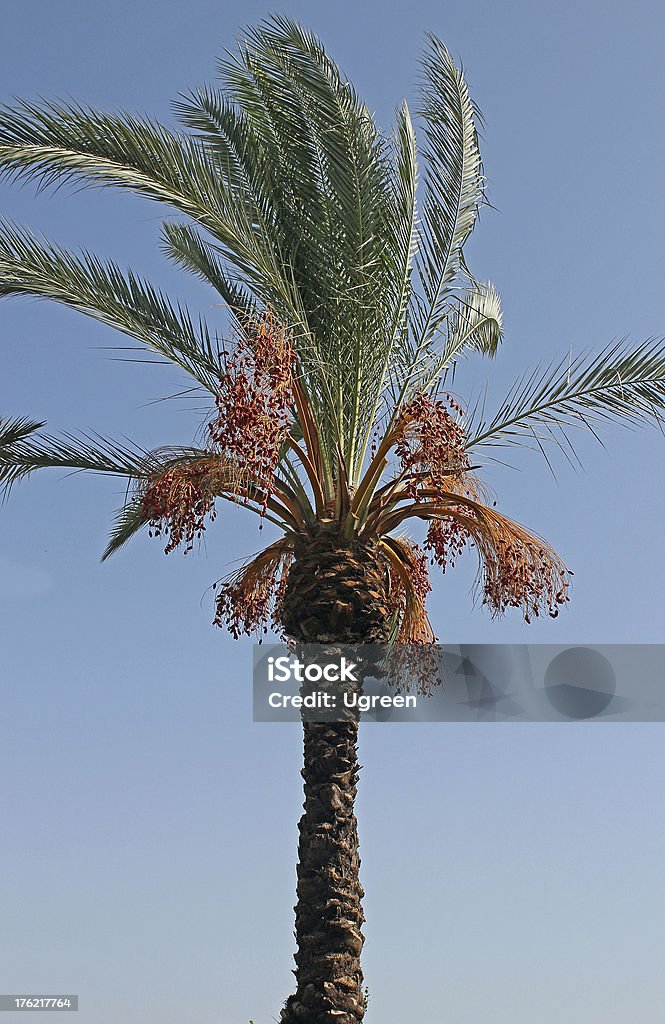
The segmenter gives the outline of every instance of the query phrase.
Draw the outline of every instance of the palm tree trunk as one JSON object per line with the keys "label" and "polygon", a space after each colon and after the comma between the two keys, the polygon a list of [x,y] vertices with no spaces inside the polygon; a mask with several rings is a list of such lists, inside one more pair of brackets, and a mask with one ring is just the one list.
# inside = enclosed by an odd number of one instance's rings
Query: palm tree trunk
{"label": "palm tree trunk", "polygon": [[296,963],[297,991],[288,1000],[282,1014],[282,1024],[357,1024],[364,1018],[365,1003],[360,956],[364,940],[361,930],[364,917],[361,903],[363,892],[359,879],[358,833],[354,807],[358,774],[357,751],[358,723],[350,721],[330,723],[304,722],[304,811],[299,824],[299,839],[295,931],[297,944]]}
{"label": "palm tree trunk", "polygon": [[[359,870],[358,834],[354,806],[359,767],[357,760],[358,723],[356,713],[349,713],[345,721],[323,723],[304,721],[304,812],[300,820],[295,917],[296,955],[296,992],[286,1001],[280,1024],[360,1024],[366,1011],[360,956],[364,940],[361,929],[364,920]],[[388,619],[385,567],[370,544],[344,540],[325,531],[297,552],[286,585],[281,617],[288,634],[299,643],[377,644],[385,641]]]}

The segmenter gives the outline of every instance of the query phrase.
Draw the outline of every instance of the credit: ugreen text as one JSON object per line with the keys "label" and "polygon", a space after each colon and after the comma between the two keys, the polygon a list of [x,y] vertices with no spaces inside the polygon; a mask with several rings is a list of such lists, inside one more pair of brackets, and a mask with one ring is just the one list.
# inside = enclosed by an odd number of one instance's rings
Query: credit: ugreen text
{"label": "credit: ugreen text", "polygon": [[[370,695],[351,693],[344,693],[342,699],[343,706],[347,708],[355,708],[362,712],[377,708],[417,708],[417,699],[415,695]],[[272,708],[282,708],[291,707],[297,709],[305,708],[312,709],[335,709],[341,705],[337,696],[326,692],[313,692],[305,696],[297,695],[290,695],[274,692],[269,695],[268,702]]]}

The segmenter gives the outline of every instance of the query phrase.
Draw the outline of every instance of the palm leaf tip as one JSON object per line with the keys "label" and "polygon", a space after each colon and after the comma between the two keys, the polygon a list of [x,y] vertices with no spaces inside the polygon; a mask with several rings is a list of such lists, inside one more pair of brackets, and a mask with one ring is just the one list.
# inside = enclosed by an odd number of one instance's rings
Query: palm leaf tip
{"label": "palm leaf tip", "polygon": [[137,494],[117,512],[107,545],[100,560],[105,561],[122,547],[148,523],[142,494]]}
{"label": "palm leaf tip", "polygon": [[28,437],[28,436],[41,428],[45,425],[45,421],[40,422],[32,421],[25,417],[16,418],[12,419],[0,417],[0,448],[7,447]]}
{"label": "palm leaf tip", "polygon": [[21,464],[21,451],[25,446],[28,438],[37,431],[44,426],[44,422],[32,421],[25,417],[15,418],[6,418],[0,417],[0,496],[3,500],[8,497],[13,485],[27,475],[31,470]]}
{"label": "palm leaf tip", "polygon": [[500,295],[492,283],[478,283],[465,293],[458,303],[454,316],[449,344],[456,346],[456,352],[468,347],[490,356],[494,356],[503,338],[503,316]]}

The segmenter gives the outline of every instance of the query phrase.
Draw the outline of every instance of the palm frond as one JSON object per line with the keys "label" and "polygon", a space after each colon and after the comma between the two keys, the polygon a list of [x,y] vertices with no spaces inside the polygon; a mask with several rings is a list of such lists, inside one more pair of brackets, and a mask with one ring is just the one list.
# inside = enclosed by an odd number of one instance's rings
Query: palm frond
{"label": "palm frond", "polygon": [[441,354],[441,367],[446,367],[469,348],[485,355],[494,356],[503,337],[503,321],[500,296],[492,284],[478,282],[456,302],[453,310],[446,318],[445,342]]}
{"label": "palm frond", "polygon": [[[383,364],[374,408],[368,423],[373,427],[377,414],[386,413],[390,418],[394,396],[411,376],[412,367],[409,360],[404,361],[404,351],[408,352],[408,311],[412,293],[412,276],[415,255],[417,251],[417,211],[416,196],[418,181],[418,171],[416,137],[408,106],[405,101],[397,112],[392,141],[394,157],[392,188],[394,195],[394,217],[385,226],[386,239],[394,255],[388,265],[392,268],[394,281],[391,290],[395,297],[391,321],[386,334],[387,343],[383,347]],[[361,451],[364,458],[370,438],[368,431]]]}
{"label": "palm frond", "polygon": [[274,138],[275,147],[269,147],[258,133],[251,115],[238,107],[218,89],[208,86],[201,86],[183,96],[173,106],[180,121],[194,131],[216,163],[221,177],[229,191],[250,196],[256,210],[266,223],[272,221],[280,201],[279,176],[275,158],[279,153],[279,142]]}
{"label": "palm frond", "polygon": [[438,388],[445,378],[445,371],[454,368],[455,363],[470,350],[491,357],[495,355],[503,337],[503,321],[500,296],[491,283],[474,282],[473,286],[459,298],[451,299],[449,310],[438,328],[443,340],[441,344],[434,337],[427,346],[423,346],[418,361],[410,367],[410,390],[424,392]]}
{"label": "palm frond", "polygon": [[388,229],[388,238],[393,248],[394,258],[388,265],[395,268],[395,281],[394,290],[396,298],[394,321],[394,332],[402,331],[411,292],[411,278],[415,254],[417,250],[417,210],[416,197],[418,182],[418,170],[416,136],[408,106],[405,100],[397,112],[392,141],[394,156],[394,172],[392,176],[392,186],[394,193],[394,206],[396,215],[393,224],[385,225]]}
{"label": "palm frond", "polygon": [[198,139],[175,133],[154,121],[127,114],[111,115],[80,105],[46,102],[39,105],[18,101],[14,107],[0,107],[0,173],[18,180],[35,179],[43,186],[76,178],[88,185],[112,185],[172,206],[200,223],[219,241],[230,261],[251,279],[265,301],[287,309],[292,320],[293,296],[281,256],[274,248],[274,238],[261,225],[250,195],[238,187],[232,187],[222,174],[222,165]]}
{"label": "palm frond", "polygon": [[[212,498],[221,497],[240,504],[285,529],[284,517],[288,518],[288,512],[277,497],[267,498],[267,512],[262,494],[244,466],[203,449],[185,446],[165,446],[149,451],[129,442],[120,442],[97,435],[80,435],[64,434],[60,436],[37,435],[28,437],[24,433],[5,444],[0,444],[0,496],[7,496],[14,485],[38,470],[56,468],[97,473],[123,478],[130,484],[145,487],[148,483],[169,473],[176,475],[203,468],[205,473],[206,488]],[[108,557],[134,535],[150,519],[141,513],[143,491],[139,491],[118,513],[104,558]],[[277,487],[277,494],[281,497],[281,488]],[[35,431],[40,425],[30,425]]]}
{"label": "palm frond", "polygon": [[21,437],[12,442],[0,447],[0,490],[7,492],[18,481],[41,469],[59,468],[77,471],[87,471],[126,478],[131,480],[144,479],[167,466],[191,461],[206,454],[197,448],[182,446],[162,447],[150,452],[131,442],[120,442],[97,435],[75,435],[66,433],[59,436],[39,434]]}
{"label": "palm frond", "polygon": [[131,478],[142,474],[147,453],[130,446],[101,438],[83,436],[77,437],[65,434],[61,438],[42,435],[24,437],[0,448],[0,489],[7,493],[14,484],[38,469],[53,468],[63,468],[75,470],[85,470]]}
{"label": "palm frond", "polygon": [[184,305],[171,302],[158,289],[143,281],[130,271],[125,275],[114,262],[101,260],[90,254],[75,255],[59,247],[38,239],[28,231],[0,220],[0,296],[29,295],[51,299],[92,317],[143,343],[154,352],[177,364],[213,394],[216,390],[220,371],[218,341],[201,318],[196,324]]}
{"label": "palm frond", "polygon": [[[247,32],[236,54],[231,54],[219,65],[226,94],[243,112],[255,152],[269,156],[274,173],[247,187],[258,189],[274,215],[273,230],[292,269],[294,285],[303,303],[298,352],[306,386],[319,419],[329,463],[335,465],[337,449],[343,452],[352,478],[359,466],[395,336],[400,325],[410,261],[409,245],[414,219],[415,157],[408,119],[402,111],[397,144],[392,150],[348,81],[327,54],[319,40],[290,19],[274,17]],[[231,135],[229,107],[215,106],[213,110],[209,93],[203,99],[205,119],[189,108],[188,123],[204,129],[211,144],[217,130],[225,148]],[[247,163],[236,142],[232,146],[239,167]]]}
{"label": "palm frond", "polygon": [[40,422],[32,421],[24,417],[11,419],[0,417],[0,448],[6,447],[24,439],[32,433],[44,426],[44,422]]}
{"label": "palm frond", "polygon": [[110,533],[108,543],[100,560],[104,561],[121,548],[149,522],[146,516],[142,495],[137,495],[116,512],[112,529]]}
{"label": "palm frond", "polygon": [[412,359],[416,360],[448,314],[451,288],[464,269],[462,248],[474,226],[479,208],[484,200],[484,183],[476,123],[480,116],[472,103],[462,70],[457,68],[445,46],[435,35],[428,34],[428,47],[423,59],[424,81],[420,114],[424,120],[427,145],[424,154],[426,162],[425,191],[417,265],[425,301],[412,305],[413,344]]}
{"label": "palm frond", "polygon": [[107,114],[91,107],[68,103],[44,102],[39,105],[19,100],[12,107],[0,106],[0,175],[17,180],[37,180],[43,187],[70,179],[78,179],[89,185],[112,185],[172,206],[214,230],[225,217],[220,202],[220,182],[215,165],[198,142],[182,134],[175,133],[155,121],[130,115]]}
{"label": "palm frond", "polygon": [[486,445],[519,443],[521,437],[559,443],[553,430],[579,426],[593,430],[595,425],[615,421],[636,425],[649,420],[660,421],[665,405],[665,344],[662,339],[650,339],[637,345],[627,345],[623,342],[613,343],[596,355],[564,358],[542,369],[538,368],[519,379],[492,418],[469,423],[469,449]]}
{"label": "palm frond", "polygon": [[240,326],[244,326],[248,320],[255,320],[258,315],[258,307],[246,288],[232,279],[222,253],[215,245],[204,238],[201,232],[189,224],[165,222],[162,227],[164,239],[164,250],[171,259],[213,287],[223,299],[231,314]]}

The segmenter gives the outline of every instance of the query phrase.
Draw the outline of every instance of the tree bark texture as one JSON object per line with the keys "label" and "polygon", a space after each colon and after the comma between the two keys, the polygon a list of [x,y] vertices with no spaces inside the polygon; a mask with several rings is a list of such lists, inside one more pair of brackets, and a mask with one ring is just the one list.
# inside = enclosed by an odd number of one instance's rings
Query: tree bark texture
{"label": "tree bark texture", "polygon": [[362,925],[364,918],[361,903],[363,892],[359,879],[358,833],[354,807],[358,774],[357,753],[357,722],[318,723],[304,722],[304,813],[299,824],[299,852],[297,872],[297,896],[295,929],[298,949],[295,955],[297,991],[287,1002],[282,1018],[283,1024],[358,1024],[363,1018],[365,1005],[360,957],[363,944]]}
{"label": "tree bark texture", "polygon": [[[354,712],[346,721],[326,723],[304,721],[304,812],[300,820],[295,917],[296,955],[296,990],[282,1009],[281,1024],[358,1024],[364,1019],[365,1001],[361,964],[363,912],[357,825],[354,808],[359,768],[357,760],[358,723]],[[287,584],[282,619],[291,638],[300,643],[374,644],[385,641],[388,619],[385,569],[373,548],[325,535],[298,551]]]}

